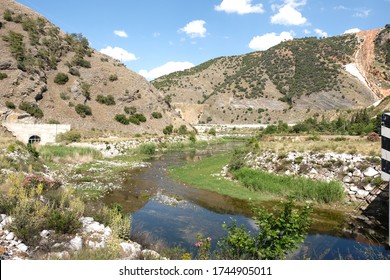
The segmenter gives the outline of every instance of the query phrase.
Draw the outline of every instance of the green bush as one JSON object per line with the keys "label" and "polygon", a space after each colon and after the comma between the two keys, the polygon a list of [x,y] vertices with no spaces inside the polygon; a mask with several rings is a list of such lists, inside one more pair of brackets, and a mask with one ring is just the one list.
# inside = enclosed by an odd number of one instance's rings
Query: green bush
{"label": "green bush", "polygon": [[23,101],[19,106],[19,109],[24,111],[31,115],[32,116],[36,118],[41,118],[44,116],[43,111],[39,108],[37,104],[32,103]]}
{"label": "green bush", "polygon": [[128,118],[129,122],[137,125],[140,125],[140,120],[134,115],[133,115]]}
{"label": "green bush", "polygon": [[15,109],[16,107],[16,106],[13,102],[9,101],[5,101],[7,102],[5,104],[7,108],[11,109]]}
{"label": "green bush", "polygon": [[65,92],[61,92],[60,94],[60,98],[63,100],[70,100],[70,95],[69,94]]}
{"label": "green bush", "polygon": [[186,125],[181,125],[177,131],[178,134],[184,135],[188,133],[188,131]]}
{"label": "green bush", "polygon": [[146,143],[141,145],[140,146],[140,150],[141,154],[148,155],[154,155],[156,151],[156,145],[152,143]]}
{"label": "green bush", "polygon": [[152,117],[156,119],[161,119],[162,118],[162,114],[159,112],[152,112]]}
{"label": "green bush", "polygon": [[167,126],[163,129],[163,133],[166,135],[168,135],[172,134],[173,130],[173,125],[171,124]]}
{"label": "green bush", "polygon": [[10,22],[13,21],[13,13],[10,9],[6,9],[3,14],[3,17],[5,20]]}
{"label": "green bush", "polygon": [[114,119],[120,123],[125,124],[123,125],[128,125],[130,122],[128,118],[123,114],[117,114]]}
{"label": "green bush", "polygon": [[75,106],[75,110],[77,114],[79,114],[82,118],[86,118],[84,117],[88,116],[92,115],[92,111],[90,107],[87,105],[82,104],[78,104]]}
{"label": "green bush", "polygon": [[300,209],[295,209],[294,205],[291,200],[283,203],[281,208],[274,214],[264,209],[254,209],[254,218],[255,222],[261,230],[255,235],[245,229],[244,226],[238,227],[235,222],[229,225],[224,224],[223,226],[228,232],[227,236],[222,238],[218,243],[219,249],[218,254],[220,259],[265,260],[274,260],[283,259],[291,252],[298,248],[300,243],[303,242],[306,235],[311,224],[311,220],[309,216],[313,210],[307,205]]}
{"label": "green bush", "polygon": [[99,95],[96,97],[96,101],[101,104],[104,104],[109,106],[111,105],[115,105],[116,103],[114,97],[111,95],[105,96],[103,95]]}
{"label": "green bush", "polygon": [[2,80],[8,77],[9,76],[5,73],[1,73],[0,71],[0,80]]}
{"label": "green bush", "polygon": [[216,136],[216,132],[215,128],[211,128],[208,132],[208,134],[215,136]]}
{"label": "green bush", "polygon": [[57,74],[54,79],[54,82],[60,85],[62,85],[66,84],[69,80],[69,78],[67,74],[63,73],[62,74],[61,72]]}
{"label": "green bush", "polygon": [[112,82],[116,81],[117,79],[118,81],[118,76],[115,74],[113,74],[109,76],[109,80]]}
{"label": "green bush", "polygon": [[80,132],[79,132],[75,130],[70,130],[70,131],[62,133],[59,133],[56,138],[56,141],[69,143],[74,142],[78,142],[81,140],[81,136]]}

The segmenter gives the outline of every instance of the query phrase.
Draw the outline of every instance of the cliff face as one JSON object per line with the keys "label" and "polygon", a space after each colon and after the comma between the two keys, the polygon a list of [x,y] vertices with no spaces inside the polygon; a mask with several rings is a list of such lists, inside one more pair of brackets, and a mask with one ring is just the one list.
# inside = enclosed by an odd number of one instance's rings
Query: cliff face
{"label": "cliff face", "polygon": [[[133,134],[138,133],[154,133],[161,134],[163,127],[172,123],[175,127],[186,123],[179,116],[175,114],[160,92],[141,76],[130,70],[118,61],[98,52],[89,46],[88,40],[80,34],[66,34],[43,17],[26,7],[12,0],[0,0],[0,105],[3,109],[7,107],[15,113],[23,113],[27,112],[34,116],[36,122],[52,122],[67,123],[76,128],[115,131]],[[117,114],[123,114],[127,120],[131,119],[133,123],[125,125],[115,120]],[[152,116],[153,112],[160,113],[157,118]]]}
{"label": "cliff face", "polygon": [[390,27],[360,32],[359,33],[319,39],[314,37],[286,41],[263,52],[256,52],[234,57],[223,57],[211,60],[191,69],[161,77],[151,82],[171,98],[174,105],[187,113],[182,115],[188,122],[241,123],[274,123],[280,120],[293,123],[308,117],[320,114],[327,118],[341,111],[365,108],[382,99],[390,94]]}

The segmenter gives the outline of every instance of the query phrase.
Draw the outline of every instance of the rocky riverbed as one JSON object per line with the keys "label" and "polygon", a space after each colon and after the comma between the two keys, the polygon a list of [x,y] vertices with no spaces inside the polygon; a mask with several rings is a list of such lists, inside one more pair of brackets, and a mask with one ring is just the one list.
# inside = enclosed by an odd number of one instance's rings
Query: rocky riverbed
{"label": "rocky riverbed", "polygon": [[[90,217],[83,217],[79,220],[82,224],[81,228],[75,235],[58,235],[52,230],[44,230],[40,232],[38,245],[34,246],[28,246],[13,233],[7,229],[7,225],[12,222],[12,217],[2,214],[0,216],[0,260],[41,259],[69,259],[71,255],[80,251],[86,248],[91,250],[108,247],[112,236],[112,231],[109,227],[95,221]],[[143,248],[141,245],[135,242],[122,240],[119,244],[121,252],[121,259],[163,259],[157,252]]]}

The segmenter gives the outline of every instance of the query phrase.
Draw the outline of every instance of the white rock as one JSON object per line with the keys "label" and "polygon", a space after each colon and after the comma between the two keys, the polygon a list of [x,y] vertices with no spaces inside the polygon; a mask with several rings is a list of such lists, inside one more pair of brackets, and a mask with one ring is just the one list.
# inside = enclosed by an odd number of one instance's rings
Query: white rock
{"label": "white rock", "polygon": [[125,254],[128,255],[129,259],[138,257],[142,250],[142,246],[137,243],[133,242],[121,242],[120,245]]}
{"label": "white rock", "polygon": [[372,184],[369,184],[364,187],[365,190],[370,192],[370,190],[371,192],[374,188]]}
{"label": "white rock", "polygon": [[7,234],[5,239],[9,241],[14,239],[15,236],[13,232],[11,232]]}
{"label": "white rock", "polygon": [[71,241],[70,239],[69,245],[71,249],[77,251],[81,250],[83,245],[82,238],[79,236],[74,237]]}
{"label": "white rock", "polygon": [[47,230],[43,230],[40,234],[41,237],[43,238],[47,238],[50,234],[51,233]]}
{"label": "white rock", "polygon": [[309,173],[313,175],[317,175],[318,173],[318,171],[316,169],[312,168]]}
{"label": "white rock", "polygon": [[362,172],[358,169],[356,169],[353,173],[352,175],[355,177],[362,177],[363,176]]}
{"label": "white rock", "polygon": [[8,216],[6,217],[5,217],[1,223],[1,225],[2,223],[4,227],[6,225],[12,223],[13,219],[12,217]]}
{"label": "white rock", "polygon": [[143,249],[141,253],[143,257],[143,258],[147,259],[158,260],[161,258],[160,254],[159,254],[156,252],[152,250],[146,249],[144,251]]}
{"label": "white rock", "polygon": [[364,176],[369,177],[373,177],[379,174],[378,171],[377,171],[373,168],[371,167],[369,167],[363,172]]}
{"label": "white rock", "polygon": [[106,237],[110,237],[112,235],[112,231],[110,227],[106,226],[108,227],[105,227],[103,236],[104,235]]}
{"label": "white rock", "polygon": [[350,176],[346,176],[343,178],[343,182],[346,183],[351,183],[352,181],[352,180]]}
{"label": "white rock", "polygon": [[80,217],[80,222],[82,222],[83,226],[89,224],[93,222],[95,220],[91,217],[82,217],[81,219]]}
{"label": "white rock", "polygon": [[105,228],[104,225],[101,224],[97,222],[92,222],[92,223],[88,225],[83,229],[87,232],[104,232]]}
{"label": "white rock", "polygon": [[22,243],[16,246],[17,247],[19,251],[23,252],[27,252],[28,248],[24,243]]}
{"label": "white rock", "polygon": [[365,198],[369,193],[369,192],[365,190],[360,190],[360,188],[357,192],[356,196],[359,198]]}
{"label": "white rock", "polygon": [[356,186],[352,186],[348,189],[351,191],[356,192],[358,191],[358,187]]}

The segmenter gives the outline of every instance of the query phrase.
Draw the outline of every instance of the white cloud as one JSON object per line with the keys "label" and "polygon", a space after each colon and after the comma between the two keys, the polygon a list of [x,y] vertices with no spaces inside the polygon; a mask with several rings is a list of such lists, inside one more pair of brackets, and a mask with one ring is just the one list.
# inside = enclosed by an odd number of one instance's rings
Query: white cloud
{"label": "white cloud", "polygon": [[[279,9],[278,13],[271,17],[271,23],[275,24],[288,25],[302,25],[306,23],[307,21],[308,20],[304,17],[302,15],[299,11],[295,9],[293,5],[289,4],[284,6]],[[296,7],[296,2],[295,5]]]}
{"label": "white cloud", "polygon": [[132,53],[130,53],[123,49],[118,47],[113,47],[109,46],[105,48],[100,50],[101,53],[105,54],[123,62],[137,60],[136,56]]}
{"label": "white cloud", "polygon": [[289,32],[283,31],[285,32],[281,32],[278,36],[276,33],[268,33],[261,36],[257,36],[253,38],[249,44],[249,48],[250,48],[254,50],[266,50],[273,46],[274,46],[280,43],[280,42],[293,39],[293,32]]}
{"label": "white cloud", "polygon": [[347,30],[342,34],[347,34],[356,33],[362,31],[358,28],[352,28]]}
{"label": "white cloud", "polygon": [[328,37],[328,33],[322,30],[317,28],[318,29],[314,29],[315,33],[320,37]]}
{"label": "white cloud", "polygon": [[122,30],[114,30],[114,34],[122,38],[127,38],[128,36],[126,32]]}
{"label": "white cloud", "polygon": [[304,34],[311,34],[311,31],[307,29],[304,29]]}
{"label": "white cloud", "polygon": [[154,32],[153,35],[154,38],[157,38],[161,36],[161,33],[157,32]]}
{"label": "white cloud", "polygon": [[151,80],[155,79],[162,76],[177,71],[181,71],[195,66],[192,63],[188,62],[180,62],[170,61],[163,65],[155,68],[149,71],[147,70],[141,70],[140,69],[139,74],[145,77],[146,79]]}
{"label": "white cloud", "polygon": [[179,30],[180,32],[184,32],[192,38],[203,37],[207,36],[206,35],[207,29],[203,26],[207,23],[203,20],[196,20],[189,22],[187,25]]}
{"label": "white cloud", "polygon": [[263,4],[256,4],[252,5],[252,0],[223,0],[219,5],[215,6],[215,10],[220,11],[222,11],[228,13],[236,13],[240,15],[252,13],[264,13]]}
{"label": "white cloud", "polygon": [[335,10],[350,10],[350,9],[342,5],[339,5],[332,8]]}
{"label": "white cloud", "polygon": [[354,15],[355,17],[359,17],[364,18],[368,17],[371,12],[371,10],[357,9],[355,10],[357,10],[355,14]]}

